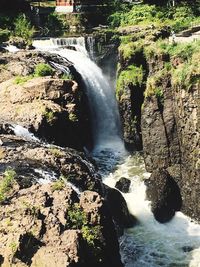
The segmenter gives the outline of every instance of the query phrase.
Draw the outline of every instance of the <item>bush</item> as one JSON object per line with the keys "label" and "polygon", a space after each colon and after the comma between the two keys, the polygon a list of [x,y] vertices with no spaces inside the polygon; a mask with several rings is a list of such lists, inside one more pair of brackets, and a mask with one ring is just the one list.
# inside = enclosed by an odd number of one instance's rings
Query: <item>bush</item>
{"label": "bush", "polygon": [[16,176],[16,172],[12,169],[8,169],[4,172],[3,179],[0,183],[0,203],[4,201],[5,200],[7,195],[10,191],[14,183],[14,180]]}
{"label": "bush", "polygon": [[17,76],[14,81],[15,84],[18,84],[22,85],[26,83],[28,81],[34,77],[30,75],[28,76]]}
{"label": "bush", "polygon": [[71,228],[72,229],[80,229],[85,225],[87,224],[87,217],[85,213],[81,208],[79,205],[79,204],[76,203],[70,207],[67,212],[67,226]]}
{"label": "bush", "polygon": [[54,71],[52,67],[49,64],[41,63],[37,65],[34,72],[34,76],[37,77],[51,76],[52,75]]}
{"label": "bush", "polygon": [[53,37],[60,36],[64,33],[64,29],[68,28],[68,26],[66,20],[67,19],[63,20],[61,16],[54,13],[52,13],[48,15],[47,20],[44,26],[47,30],[47,35]]}
{"label": "bush", "polygon": [[117,80],[117,88],[116,95],[117,93],[117,98],[119,98],[121,94],[127,85],[132,85],[136,86],[137,85],[141,86],[143,82],[144,74],[142,66],[139,67],[132,65],[125,70],[121,72]]}
{"label": "bush", "polygon": [[32,27],[30,22],[26,17],[24,14],[20,14],[15,21],[14,36],[23,38],[28,44],[30,43],[35,32],[34,27]]}
{"label": "bush", "polygon": [[0,29],[0,43],[8,41],[10,35],[10,31],[5,29],[3,30],[4,29]]}

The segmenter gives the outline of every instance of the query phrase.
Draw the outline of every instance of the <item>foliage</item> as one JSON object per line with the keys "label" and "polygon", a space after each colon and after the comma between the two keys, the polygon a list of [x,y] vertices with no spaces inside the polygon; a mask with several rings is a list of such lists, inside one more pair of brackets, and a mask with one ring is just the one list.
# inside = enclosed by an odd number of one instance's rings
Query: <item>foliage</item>
{"label": "foliage", "polygon": [[47,29],[47,34],[48,36],[57,37],[62,35],[64,31],[64,29],[68,28],[68,26],[66,20],[62,19],[63,18],[59,15],[55,13],[50,13],[47,18],[47,20],[45,24],[45,28]]}
{"label": "foliage", "polygon": [[10,191],[14,183],[15,178],[16,176],[16,172],[12,169],[6,169],[6,172],[5,170],[3,177],[4,175],[3,179],[0,183],[0,203],[4,201],[5,200],[7,195]]}
{"label": "foliage", "polygon": [[46,119],[46,121],[50,124],[52,124],[55,119],[55,115],[53,111],[49,109],[46,109],[44,113],[45,114],[43,114]]}
{"label": "foliage", "polygon": [[41,63],[39,63],[36,67],[34,72],[34,76],[36,77],[40,77],[49,76],[53,75],[54,70],[53,69],[49,64]]}
{"label": "foliage", "polygon": [[10,31],[5,29],[0,29],[0,43],[7,41],[8,41],[10,35]]}
{"label": "foliage", "polygon": [[179,87],[184,89],[189,90],[194,86],[196,85],[198,88],[200,85],[200,67],[199,63],[200,59],[200,52],[198,51],[196,52],[195,52],[189,60],[181,64],[176,68],[172,69],[172,82],[175,87]]}
{"label": "foliage", "polygon": [[74,78],[72,74],[70,73],[64,73],[61,78],[61,79],[66,80],[73,80]]}
{"label": "foliage", "polygon": [[34,77],[31,75],[28,76],[16,76],[15,80],[14,81],[15,84],[23,85],[24,84],[28,81]]}
{"label": "foliage", "polygon": [[164,68],[160,70],[159,70],[152,75],[147,79],[146,88],[144,95],[146,97],[150,97],[154,95],[156,95],[157,98],[159,98],[163,97],[163,93],[162,88],[163,80],[168,78],[170,75],[170,73],[169,68],[167,63]]}
{"label": "foliage", "polygon": [[54,156],[59,158],[60,157],[64,156],[65,155],[63,151],[62,150],[55,147],[51,147],[53,148],[50,148],[50,151]]}
{"label": "foliage", "polygon": [[90,247],[91,246],[95,246],[95,241],[98,240],[101,235],[101,227],[98,225],[92,227],[87,225],[86,225],[82,227],[82,230],[81,228],[83,238],[86,240]]}
{"label": "foliage", "polygon": [[69,120],[73,122],[78,122],[78,119],[77,115],[73,113],[69,113]]}
{"label": "foliage", "polygon": [[160,26],[169,26],[176,32],[187,28],[193,24],[200,23],[199,13],[195,11],[198,9],[194,9],[191,5],[184,5],[184,4],[174,7],[167,8],[165,7],[153,5],[143,4],[138,5],[133,5],[130,11],[126,12],[122,12],[118,11],[112,14],[108,19],[110,26],[115,27],[121,26],[123,27],[133,25],[140,25],[145,26],[149,25]]}
{"label": "foliage", "polygon": [[130,60],[133,56],[134,55],[139,54],[137,53],[142,53],[143,49],[143,43],[141,40],[137,42],[131,42],[123,44],[123,43],[120,45],[119,50],[122,55],[124,60]]}
{"label": "foliage", "polygon": [[26,18],[25,14],[20,14],[16,19],[14,25],[15,23],[15,26],[13,34],[14,36],[23,38],[28,44],[30,43],[35,31],[34,27],[31,25],[30,21]]}
{"label": "foliage", "polygon": [[80,229],[85,225],[87,225],[87,218],[86,214],[81,208],[79,205],[79,204],[76,203],[70,207],[67,212],[67,226],[73,229]]}
{"label": "foliage", "polygon": [[65,187],[65,183],[63,179],[59,178],[61,179],[59,179],[55,182],[51,184],[53,185],[51,186],[53,193],[55,191],[59,191],[63,189]]}
{"label": "foliage", "polygon": [[138,67],[134,65],[132,65],[127,68],[127,69],[122,71],[119,76],[117,80],[117,91],[116,93],[118,98],[119,98],[125,87],[129,85],[137,85],[141,86],[143,82],[144,74],[144,72],[142,66]]}

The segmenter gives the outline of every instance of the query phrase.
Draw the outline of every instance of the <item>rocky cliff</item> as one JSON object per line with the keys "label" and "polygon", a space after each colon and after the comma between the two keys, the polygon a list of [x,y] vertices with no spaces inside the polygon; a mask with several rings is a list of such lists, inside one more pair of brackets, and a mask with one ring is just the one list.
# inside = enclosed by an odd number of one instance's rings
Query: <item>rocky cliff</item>
{"label": "rocky cliff", "polygon": [[[91,136],[87,101],[81,79],[69,62],[64,61],[60,57],[28,51],[14,54],[2,53],[0,59],[1,66],[0,97],[0,248],[0,266],[46,266],[71,267],[75,266],[84,267],[107,267],[111,266],[122,267],[119,251],[118,235],[123,233],[123,229],[133,225],[133,220],[129,213],[125,201],[119,191],[104,186],[93,162],[82,153],[74,149],[83,150]],[[54,66],[52,62],[64,65],[71,72],[68,76]],[[118,210],[114,209],[116,203],[118,203]]]}
{"label": "rocky cliff", "polygon": [[[0,123],[9,123],[13,125],[20,125],[25,127],[31,131],[37,136],[42,139],[59,145],[66,146],[82,150],[85,145],[90,143],[90,118],[87,100],[81,78],[70,63],[58,56],[46,53],[28,52],[19,52],[15,54],[2,53],[0,60],[0,71],[1,77],[0,79],[1,105],[0,115],[1,113]],[[66,69],[70,70],[71,75],[67,75],[59,69],[55,68],[55,65],[51,65],[50,72],[46,74],[42,72],[36,75],[35,70],[37,66],[42,67],[52,63],[62,64]],[[79,82],[72,81],[72,77]]]}
{"label": "rocky cliff", "polygon": [[[199,55],[198,42],[189,44],[170,44],[168,40],[160,40],[156,42],[158,36],[165,37],[164,30],[147,29],[138,32],[136,30],[127,36],[123,37],[127,43],[122,43],[119,49],[121,68],[119,74],[117,91],[124,128],[125,141],[129,146],[132,142],[137,149],[136,136],[142,143],[145,163],[147,171],[153,172],[160,168],[162,177],[162,169],[167,170],[171,177],[178,186],[181,194],[182,202],[181,210],[186,214],[195,219],[200,221],[199,198],[200,181],[199,170],[199,105],[200,73],[198,62]],[[160,179],[153,189],[160,190]],[[147,33],[141,36],[142,31]],[[143,71],[139,71],[138,66]],[[135,110],[140,110],[136,114]],[[180,206],[176,210],[180,210]]]}

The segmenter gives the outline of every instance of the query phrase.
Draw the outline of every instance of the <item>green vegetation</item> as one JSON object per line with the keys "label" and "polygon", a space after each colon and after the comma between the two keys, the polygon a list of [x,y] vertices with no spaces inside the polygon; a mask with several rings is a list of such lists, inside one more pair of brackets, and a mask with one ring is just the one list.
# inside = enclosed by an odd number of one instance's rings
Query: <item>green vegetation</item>
{"label": "green vegetation", "polygon": [[4,173],[3,178],[0,183],[0,203],[2,203],[6,198],[8,194],[11,190],[13,186],[15,180],[16,174],[16,172],[12,169],[6,169],[6,171]]}
{"label": "green vegetation", "polygon": [[10,31],[6,29],[0,29],[0,43],[8,41],[8,40],[10,36]]}
{"label": "green vegetation", "polygon": [[55,115],[55,114],[52,110],[48,109],[46,109],[44,113],[45,114],[43,114],[46,119],[46,121],[50,124],[52,124],[56,118]]}
{"label": "green vegetation", "polygon": [[40,77],[49,76],[53,75],[54,70],[53,69],[49,64],[41,63],[39,63],[36,67],[34,72],[34,76],[36,77]]}
{"label": "green vegetation", "polygon": [[60,157],[64,156],[65,154],[62,150],[55,147],[53,147],[49,149],[50,151],[54,156],[59,158]]}
{"label": "green vegetation", "polygon": [[185,5],[187,4],[182,4],[175,7],[170,7],[166,8],[166,6],[160,6],[144,4],[138,5],[133,5],[131,9],[127,12],[124,12],[124,10],[118,11],[110,16],[108,20],[111,27],[117,27],[121,26],[123,27],[133,25],[138,25],[142,26],[153,25],[158,27],[165,26],[169,26],[176,32],[187,28],[195,24],[200,23],[199,12],[200,12],[197,8],[195,9],[191,4]]}
{"label": "green vegetation", "polygon": [[[125,42],[125,44],[123,43],[122,42],[119,48],[119,51],[122,55],[124,60],[130,60],[134,56],[143,52],[143,43],[140,39],[140,41],[132,42],[132,41],[127,43]],[[128,40],[124,40],[126,41]]]}
{"label": "green vegetation", "polygon": [[61,178],[56,181],[57,182],[52,183],[52,186],[51,186],[53,193],[55,191],[59,191],[63,189],[65,187],[65,183],[63,179]]}
{"label": "green vegetation", "polygon": [[72,74],[68,73],[64,73],[61,78],[61,79],[66,80],[73,80],[74,78]]}
{"label": "green vegetation", "polygon": [[172,83],[175,87],[179,87],[184,89],[189,90],[194,86],[197,86],[198,89],[200,85],[200,63],[199,65],[200,59],[200,52],[198,51],[199,52],[195,52],[189,60],[181,64],[176,68],[175,67],[172,71]]}
{"label": "green vegetation", "polygon": [[81,208],[79,204],[76,203],[70,207],[67,212],[67,226],[72,229],[82,229],[83,226],[87,225],[87,218],[86,214]]}
{"label": "green vegetation", "polygon": [[17,84],[21,85],[25,84],[25,83],[33,78],[33,76],[31,75],[27,76],[16,76],[15,80],[14,78],[14,83]]}
{"label": "green vegetation", "polygon": [[73,113],[69,113],[69,120],[73,122],[78,122],[78,119],[77,115]]}
{"label": "green vegetation", "polygon": [[16,19],[14,23],[15,27],[14,30],[13,35],[17,37],[20,37],[28,43],[26,44],[30,44],[35,31],[34,27],[31,25],[30,21],[26,18],[25,14],[20,14]]}
{"label": "green vegetation", "polygon": [[64,31],[65,29],[66,31],[69,27],[69,25],[66,19],[67,18],[62,17],[62,16],[55,13],[50,13],[47,18],[46,23],[45,21],[44,27],[46,30],[46,34],[47,36],[56,37],[63,35]]}
{"label": "green vegetation", "polygon": [[70,228],[71,229],[80,229],[84,240],[86,241],[91,250],[93,256],[100,256],[99,253],[101,250],[101,245],[102,247],[104,241],[102,233],[102,227],[99,225],[91,225],[88,223],[88,219],[87,215],[82,209],[78,203],[76,203],[70,207],[67,212],[66,218],[67,222],[66,226]]}
{"label": "green vegetation", "polygon": [[144,74],[144,72],[142,66],[138,67],[134,65],[130,65],[127,69],[122,71],[119,76],[117,82],[117,92],[116,92],[118,99],[123,92],[123,91],[126,86],[131,85],[135,86],[137,85],[141,86],[143,82]]}

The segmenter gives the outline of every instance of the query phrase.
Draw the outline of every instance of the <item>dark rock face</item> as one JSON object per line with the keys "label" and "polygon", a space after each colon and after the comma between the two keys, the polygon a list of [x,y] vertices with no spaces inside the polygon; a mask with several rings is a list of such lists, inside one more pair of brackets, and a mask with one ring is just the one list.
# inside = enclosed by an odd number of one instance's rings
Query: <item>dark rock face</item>
{"label": "dark rock face", "polygon": [[142,148],[142,141],[140,124],[141,116],[141,106],[143,102],[143,92],[144,88],[137,87],[135,86],[130,85],[125,88],[124,89],[123,95],[120,97],[119,102],[119,110],[122,122],[123,130],[123,136],[126,148],[129,150],[141,150]]}
{"label": "dark rock face", "polygon": [[182,201],[181,197],[180,190],[177,184],[165,169],[160,169],[158,170],[153,172],[149,179],[147,180],[146,181],[147,189],[146,194],[147,192],[147,197],[151,202],[151,208],[153,213],[156,220],[162,223],[169,221],[174,215],[176,211],[180,210],[182,205]]}
{"label": "dark rock face", "polygon": [[135,219],[129,212],[125,201],[121,193],[117,190],[106,186],[106,199],[108,203],[110,212],[116,224],[117,227],[118,225],[118,233],[121,234],[123,233],[123,229],[126,228],[132,227],[135,223]]}
{"label": "dark rock face", "polygon": [[175,116],[173,109],[173,95],[170,81],[170,77],[164,77],[162,84],[162,88],[163,94],[162,103],[160,106],[160,100],[155,96],[148,97],[145,99],[143,107],[141,124],[145,164],[147,171],[151,172],[158,168],[167,167],[176,164],[180,164],[180,147]]}
{"label": "dark rock face", "polygon": [[170,77],[165,77],[162,81],[162,90],[163,94],[162,101],[162,105],[160,105],[159,100],[156,96],[147,97],[144,102],[141,123],[144,154],[145,164],[148,171],[151,172],[158,168],[166,168],[179,186],[182,198],[182,211],[189,216],[199,221],[200,220],[199,183],[200,179],[199,168],[199,161],[197,155],[197,151],[199,150],[198,101],[198,86],[194,86],[189,90],[178,87],[174,88],[171,84]]}
{"label": "dark rock face", "polygon": [[131,182],[129,179],[123,177],[118,181],[117,182],[115,186],[117,189],[124,193],[128,193],[129,191],[130,186]]}

